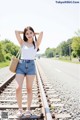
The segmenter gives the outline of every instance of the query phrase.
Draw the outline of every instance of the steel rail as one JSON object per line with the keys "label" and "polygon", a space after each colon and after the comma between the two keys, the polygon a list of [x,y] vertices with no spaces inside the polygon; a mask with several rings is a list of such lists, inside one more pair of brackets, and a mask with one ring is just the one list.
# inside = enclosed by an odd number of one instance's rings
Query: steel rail
{"label": "steel rail", "polygon": [[46,114],[45,118],[46,116],[46,120],[52,120],[52,115],[51,115],[48,103],[46,97],[43,87],[40,77],[38,67],[36,62],[36,68],[38,81],[41,92],[41,95],[43,102],[44,107],[43,105],[45,112],[45,116]]}
{"label": "steel rail", "polygon": [[15,78],[15,74],[13,75],[5,81],[0,85],[0,94],[4,88],[10,83],[11,83],[14,78]]}

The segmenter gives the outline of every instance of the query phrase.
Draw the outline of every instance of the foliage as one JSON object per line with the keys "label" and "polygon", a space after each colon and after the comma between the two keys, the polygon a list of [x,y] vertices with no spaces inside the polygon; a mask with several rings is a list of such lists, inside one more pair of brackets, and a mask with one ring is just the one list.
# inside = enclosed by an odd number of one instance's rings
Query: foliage
{"label": "foliage", "polygon": [[17,53],[19,49],[19,46],[16,45],[12,42],[6,39],[1,41],[0,42],[0,63],[1,61],[10,60],[12,55],[14,55],[14,57]]}
{"label": "foliage", "polygon": [[72,55],[75,59],[77,56],[76,57],[76,52],[74,51],[73,50]]}
{"label": "foliage", "polygon": [[11,56],[13,56],[9,53],[8,52],[5,56],[6,61],[7,60],[11,60]]}
{"label": "foliage", "polygon": [[80,37],[74,37],[73,40],[72,44],[72,48],[75,52],[77,56],[80,56]]}
{"label": "foliage", "polygon": [[5,61],[1,62],[0,63],[0,68],[7,66],[9,66],[10,62],[9,61],[3,62]]}
{"label": "foliage", "polygon": [[4,56],[2,50],[2,45],[0,43],[0,62],[4,61]]}
{"label": "foliage", "polygon": [[47,48],[45,52],[45,55],[48,57],[53,57],[53,49],[49,48]]}
{"label": "foliage", "polygon": [[61,56],[70,56],[71,59],[71,56],[75,57],[79,57],[80,59],[80,30],[76,31],[78,32],[75,32],[77,36],[69,39],[67,41],[63,41],[55,48],[47,48],[45,51],[45,55],[48,57]]}

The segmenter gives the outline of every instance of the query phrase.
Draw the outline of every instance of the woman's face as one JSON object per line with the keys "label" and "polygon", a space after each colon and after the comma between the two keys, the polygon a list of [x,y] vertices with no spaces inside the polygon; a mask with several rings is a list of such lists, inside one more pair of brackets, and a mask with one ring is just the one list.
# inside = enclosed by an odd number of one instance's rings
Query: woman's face
{"label": "woman's face", "polygon": [[33,39],[34,35],[34,34],[31,30],[27,30],[25,34],[25,35],[29,41],[30,40]]}

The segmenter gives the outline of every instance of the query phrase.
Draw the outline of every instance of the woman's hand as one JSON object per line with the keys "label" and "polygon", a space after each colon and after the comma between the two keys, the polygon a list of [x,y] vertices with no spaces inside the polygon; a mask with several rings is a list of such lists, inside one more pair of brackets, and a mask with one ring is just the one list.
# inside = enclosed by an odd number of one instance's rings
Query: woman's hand
{"label": "woman's hand", "polygon": [[35,32],[34,35],[39,35],[40,33]]}

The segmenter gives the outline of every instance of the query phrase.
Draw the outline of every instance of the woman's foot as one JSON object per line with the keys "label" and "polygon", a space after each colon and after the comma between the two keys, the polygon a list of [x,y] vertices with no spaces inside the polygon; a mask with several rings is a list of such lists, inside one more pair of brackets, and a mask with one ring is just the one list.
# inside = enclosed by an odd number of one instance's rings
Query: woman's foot
{"label": "woman's foot", "polygon": [[21,117],[23,113],[23,109],[19,109],[17,113],[17,117]]}
{"label": "woman's foot", "polygon": [[31,116],[31,111],[30,110],[26,110],[24,116],[29,117]]}

